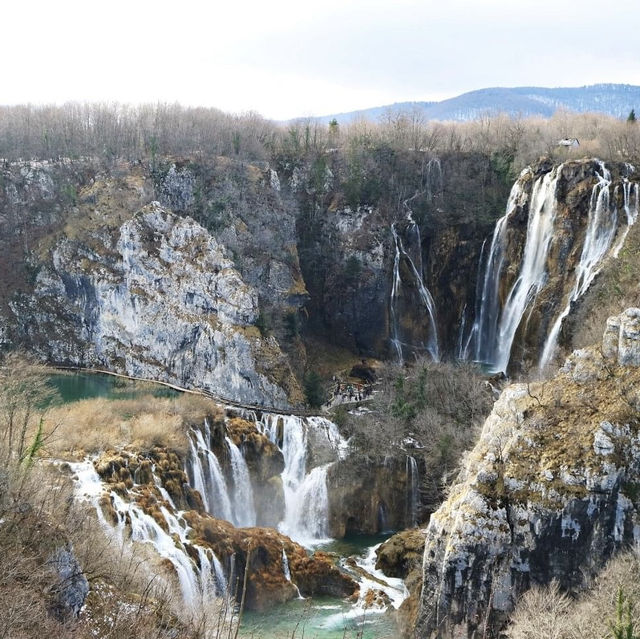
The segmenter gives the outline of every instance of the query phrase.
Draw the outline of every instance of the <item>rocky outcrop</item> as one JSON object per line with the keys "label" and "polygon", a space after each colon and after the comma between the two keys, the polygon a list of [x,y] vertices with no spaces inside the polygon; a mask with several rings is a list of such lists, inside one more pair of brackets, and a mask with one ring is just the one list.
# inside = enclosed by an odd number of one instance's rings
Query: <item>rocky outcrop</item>
{"label": "rocky outcrop", "polygon": [[280,344],[290,356],[291,365],[301,374],[304,369],[306,353],[297,328],[301,321],[300,310],[309,297],[299,265],[295,228],[298,209],[281,184],[277,172],[266,162],[245,162],[227,157],[218,157],[207,161],[185,158],[157,161],[152,168],[151,173],[157,197],[162,204],[182,215],[187,215],[198,221],[226,248],[243,280],[256,291],[259,308],[260,325],[264,333],[274,334]]}
{"label": "rocky outcrop", "polygon": [[[212,553],[226,582],[225,588],[240,601],[246,574],[245,605],[251,609],[262,610],[297,597],[299,592],[306,596],[316,595],[351,596],[359,588],[353,579],[339,570],[332,558],[323,553],[308,554],[304,548],[274,529],[261,527],[237,528],[227,521],[214,518],[205,511],[200,493],[192,488],[176,454],[160,447],[146,452],[128,451],[108,451],[92,462],[103,484],[103,491],[95,498],[106,525],[115,526],[135,541],[155,545],[162,558],[157,568],[170,581],[180,581],[186,606],[192,603],[189,599],[203,584],[203,575],[214,570],[203,562],[212,561],[208,553]],[[232,430],[238,435],[237,422]]]}
{"label": "rocky outcrop", "polygon": [[50,557],[48,562],[56,576],[56,582],[51,589],[50,595],[52,599],[52,609],[57,618],[62,621],[77,618],[85,603],[89,592],[89,583],[73,551],[71,544],[67,544],[56,550],[54,554]]}
{"label": "rocky outcrop", "polygon": [[423,569],[423,590],[418,626],[419,636],[443,636],[498,632],[522,590],[556,579],[564,589],[579,589],[615,552],[640,538],[640,425],[638,396],[640,344],[636,308],[608,321],[603,347],[575,351],[555,378],[544,383],[511,385],[503,392],[484,425],[479,442],[469,454],[446,502],[432,515],[427,531]]}
{"label": "rocky outcrop", "polygon": [[[33,295],[20,297],[11,304],[16,317],[20,317],[22,338],[43,357],[58,363],[107,368],[132,375],[166,381],[188,387],[200,387],[220,396],[244,402],[284,406],[288,404],[287,391],[293,402],[301,401],[300,391],[274,338],[263,338],[254,324],[258,316],[257,294],[253,288],[245,284],[220,244],[206,230],[189,218],[181,218],[152,203],[122,223],[117,232],[94,232],[93,243],[64,238],[52,248],[51,265],[41,268],[37,276]],[[257,370],[269,366],[283,368],[279,385]],[[270,363],[265,356],[267,350],[271,357]]]}
{"label": "rocky outcrop", "polygon": [[377,551],[376,569],[381,569],[386,576],[403,578],[409,595],[401,605],[398,617],[403,634],[407,636],[411,636],[411,630],[415,627],[420,606],[420,597],[422,589],[422,558],[424,553],[425,539],[425,531],[418,529],[409,529],[396,534],[383,543]]}

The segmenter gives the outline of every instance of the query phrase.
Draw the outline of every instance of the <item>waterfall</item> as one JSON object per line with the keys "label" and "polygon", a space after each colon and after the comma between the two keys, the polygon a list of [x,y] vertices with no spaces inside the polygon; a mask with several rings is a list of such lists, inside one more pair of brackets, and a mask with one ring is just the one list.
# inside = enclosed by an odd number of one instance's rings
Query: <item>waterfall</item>
{"label": "waterfall", "polygon": [[380,502],[378,506],[377,518],[378,520],[378,531],[383,533],[390,530],[388,523],[388,519],[384,503]]}
{"label": "waterfall", "polygon": [[[485,365],[493,372],[505,372],[509,363],[514,339],[526,311],[532,308],[536,297],[548,281],[547,261],[555,230],[554,226],[556,214],[556,186],[565,165],[560,165],[536,180],[531,188],[525,244],[517,277],[508,292],[504,290],[503,277],[509,266],[505,259],[511,221],[526,200],[524,177],[531,174],[531,169],[525,169],[512,187],[505,214],[496,224],[488,254],[483,262],[482,252],[478,271],[483,273],[481,292],[476,288],[476,320],[459,355],[467,360],[473,352],[473,359]],[[595,176],[598,182],[592,187],[584,239],[572,286],[543,344],[538,365],[541,370],[550,362],[555,352],[563,322],[570,312],[573,304],[587,291],[608,255],[616,257],[621,249],[631,226],[636,222],[638,215],[639,187],[628,180],[635,168],[627,165],[627,177],[623,177],[611,200],[611,174],[603,162],[597,161]],[[619,229],[619,213],[614,204],[622,194],[626,224],[613,248],[612,244]]]}
{"label": "waterfall", "polygon": [[285,496],[287,508],[285,518],[280,527],[282,532],[305,545],[311,545],[329,537],[328,524],[328,493],[326,480],[328,467],[332,464],[326,464],[315,468],[308,474],[304,478],[300,485],[288,495],[285,489]]}
{"label": "waterfall", "polygon": [[[505,371],[509,362],[514,337],[526,309],[546,282],[546,261],[553,234],[556,211],[556,185],[564,165],[560,165],[535,181],[531,194],[525,246],[519,273],[507,296],[501,312],[499,291],[501,273],[503,268],[507,234],[507,222],[516,210],[522,194],[522,187],[520,178],[514,185],[509,198],[506,214],[497,222],[486,264],[480,315],[476,332],[476,360],[487,364],[493,372]],[[526,169],[521,174],[521,178],[527,173]]]}
{"label": "waterfall", "polygon": [[[134,501],[127,501],[115,491],[108,489],[108,485],[103,484],[95,469],[92,460],[88,459],[82,462],[69,464],[76,477],[75,490],[79,498],[89,500],[95,509],[100,523],[110,537],[114,537],[120,545],[124,544],[128,532],[131,541],[152,545],[160,557],[169,561],[174,568],[185,604],[191,608],[197,608],[203,599],[209,599],[226,591],[227,585],[221,563],[212,550],[192,543],[189,539],[189,528],[180,514],[167,508],[163,505],[159,505],[159,510],[166,525],[166,531],[152,516],[148,514]],[[111,503],[117,519],[115,527],[106,521],[100,503],[106,495]],[[199,566],[192,560],[186,549],[187,545],[193,546],[197,554]],[[153,480],[156,486],[160,483],[158,477],[154,475]]]}
{"label": "waterfall", "polygon": [[[403,344],[400,336],[398,302],[402,287],[402,281],[400,275],[400,262],[404,259],[409,267],[410,276],[418,291],[420,300],[426,311],[429,328],[429,337],[425,348],[435,362],[440,360],[438,341],[435,304],[431,295],[424,283],[422,270],[421,241],[419,228],[412,218],[410,212],[407,218],[409,223],[407,228],[409,236],[413,235],[416,239],[418,250],[413,260],[403,243],[396,230],[396,223],[391,224],[391,230],[395,248],[392,287],[390,301],[391,329],[391,342],[395,349],[399,364],[404,362],[402,348]],[[411,246],[407,249],[411,252]]]}
{"label": "waterfall", "polygon": [[250,476],[247,464],[241,452],[231,439],[227,436],[225,440],[229,449],[233,482],[234,486],[233,497],[233,511],[234,515],[233,520],[234,525],[240,527],[256,526],[256,514]]}
{"label": "waterfall", "polygon": [[592,190],[588,216],[587,227],[580,260],[576,268],[575,282],[568,298],[567,304],[555,322],[547,337],[539,363],[539,368],[543,370],[550,361],[555,352],[558,337],[563,321],[570,312],[572,304],[585,293],[600,269],[598,267],[610,248],[617,229],[617,210],[610,207],[610,192],[611,176],[603,162],[599,162],[601,173],[596,173],[598,181]]}
{"label": "waterfall", "polygon": [[407,494],[406,520],[409,527],[413,527],[417,526],[418,520],[418,493],[419,483],[417,463],[414,457],[408,455],[406,459]]}
{"label": "waterfall", "polygon": [[[637,221],[638,215],[638,210],[640,194],[640,188],[638,183],[631,184],[626,178],[623,184],[623,207],[625,214],[627,224],[618,242],[612,252],[612,257],[617,258],[626,238],[631,226]],[[633,192],[633,205],[632,202],[632,190]]]}
{"label": "waterfall", "polygon": [[308,430],[312,429],[315,433],[325,439],[337,458],[344,458],[347,451],[347,442],[340,436],[337,426],[329,420],[316,416],[304,419],[296,416],[281,416],[264,414],[258,427],[274,444],[278,445],[279,430],[278,425],[282,425],[280,448],[284,458],[285,467],[282,475],[285,504],[285,516],[278,528],[284,533],[303,544],[310,545],[328,537],[328,493],[326,483],[327,472],[331,463],[307,471]]}
{"label": "waterfall", "polygon": [[287,581],[291,582],[291,576],[288,559],[285,550],[283,546],[282,551],[282,560],[283,570],[285,577]]}
{"label": "waterfall", "polygon": [[443,174],[440,159],[436,157],[429,160],[426,166],[425,185],[426,195],[429,200],[433,200],[436,195],[442,192],[443,188]]}
{"label": "waterfall", "polygon": [[[124,544],[126,526],[130,525],[130,537],[132,541],[151,544],[161,557],[168,560],[174,568],[185,603],[192,608],[197,604],[200,584],[197,568],[184,549],[183,543],[186,539],[186,532],[175,517],[163,507],[162,512],[166,519],[169,532],[165,531],[152,517],[144,512],[141,507],[134,503],[127,502],[114,491],[109,491],[108,495],[117,518],[115,529],[105,520],[100,502],[106,490],[90,459],[83,462],[69,464],[76,477],[75,491],[81,499],[88,499],[96,510],[100,524],[104,527],[109,536],[114,536],[119,544]],[[174,531],[179,531],[176,539],[173,535]]]}
{"label": "waterfall", "polygon": [[228,487],[218,460],[209,447],[210,433],[208,421],[205,420],[205,429],[206,441],[201,430],[195,428],[189,433],[190,449],[189,463],[187,467],[187,472],[191,485],[201,493],[205,510],[217,518],[222,519],[235,523]]}
{"label": "waterfall", "polygon": [[200,547],[197,548],[200,566],[200,590],[203,601],[216,596],[222,596],[226,593],[227,585],[222,566],[215,554],[211,551]]}
{"label": "waterfall", "polygon": [[395,250],[394,256],[393,275],[390,304],[391,324],[391,342],[396,351],[397,360],[400,365],[404,364],[402,348],[402,344],[400,340],[399,332],[398,319],[396,311],[396,302],[399,291],[402,285],[399,273],[400,257],[400,251],[398,238],[396,232],[394,222],[391,227]]}

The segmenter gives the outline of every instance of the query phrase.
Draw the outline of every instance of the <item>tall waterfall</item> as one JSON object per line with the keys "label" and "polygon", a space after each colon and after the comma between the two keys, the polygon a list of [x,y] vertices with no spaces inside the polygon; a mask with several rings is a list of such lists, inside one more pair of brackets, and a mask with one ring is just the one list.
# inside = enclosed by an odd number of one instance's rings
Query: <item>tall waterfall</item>
{"label": "tall waterfall", "polygon": [[606,168],[603,162],[599,162],[600,172],[596,174],[598,181],[592,190],[589,209],[586,233],[579,263],[576,268],[575,282],[569,294],[566,306],[554,323],[552,328],[547,337],[539,363],[539,368],[543,369],[550,361],[555,351],[558,337],[563,321],[570,312],[572,303],[585,293],[600,269],[598,268],[603,258],[607,254],[616,233],[618,218],[616,209],[610,207],[610,194],[611,174]]}
{"label": "tall waterfall", "polygon": [[[503,270],[507,223],[523,200],[524,193],[522,180],[531,170],[527,168],[523,170],[511,190],[508,200],[505,214],[496,224],[487,259],[484,261],[484,242],[481,252],[479,263],[479,270],[476,288],[476,318],[462,354],[468,356],[471,345],[475,342],[474,360],[495,366],[495,360],[497,347],[500,312],[500,278]],[[484,277],[479,276],[484,267]]]}
{"label": "tall waterfall", "polygon": [[[553,322],[541,349],[538,365],[542,369],[550,362],[555,352],[563,322],[571,310],[572,304],[585,294],[608,255],[617,256],[629,230],[638,217],[638,184],[633,184],[624,177],[620,186],[626,220],[616,244],[612,247],[621,223],[616,205],[620,192],[614,190],[615,198],[611,197],[612,175],[602,161],[594,161],[596,182],[591,191],[587,221],[579,260],[574,273],[548,273],[548,258],[555,234],[562,230],[556,222],[558,181],[566,165],[561,165],[535,180],[528,196],[525,188],[531,169],[525,169],[514,184],[509,197],[505,214],[496,224],[488,254],[482,251],[479,266],[476,294],[475,320],[469,334],[460,338],[458,352],[460,358],[474,360],[487,366],[493,372],[506,371],[510,360],[514,339],[527,311],[532,309],[537,297],[547,284],[550,277],[574,278],[562,303],[562,309]],[[507,292],[504,280],[512,266],[506,262],[508,243],[513,240],[510,231],[514,217],[529,199],[525,243],[517,276]],[[635,169],[628,165],[627,176]]]}
{"label": "tall waterfall", "polygon": [[418,506],[418,469],[416,459],[408,455],[406,459],[407,494],[406,520],[408,527],[415,527],[418,522],[418,514],[417,510]]}
{"label": "tall waterfall", "polygon": [[400,274],[400,267],[402,260],[407,264],[410,280],[417,290],[422,304],[426,313],[426,319],[429,325],[429,334],[427,342],[424,347],[434,361],[439,361],[440,357],[439,351],[435,305],[432,295],[424,283],[421,242],[419,227],[415,222],[409,212],[407,219],[407,235],[410,241],[406,249],[396,229],[396,223],[391,224],[391,230],[395,248],[392,287],[390,301],[391,331],[391,342],[395,350],[399,363],[404,363],[403,346],[415,349],[414,345],[403,343],[401,338],[399,301],[402,291],[403,283]]}
{"label": "tall waterfall", "polygon": [[[531,196],[525,246],[519,274],[507,297],[501,314],[491,360],[486,361],[494,371],[506,371],[509,361],[514,337],[525,311],[547,281],[546,262],[553,234],[556,211],[556,185],[564,165],[560,165],[542,177],[537,179],[533,186]],[[501,245],[500,252],[504,251],[504,232],[498,237]],[[506,221],[496,226],[506,225]],[[499,274],[490,276],[499,278]]]}

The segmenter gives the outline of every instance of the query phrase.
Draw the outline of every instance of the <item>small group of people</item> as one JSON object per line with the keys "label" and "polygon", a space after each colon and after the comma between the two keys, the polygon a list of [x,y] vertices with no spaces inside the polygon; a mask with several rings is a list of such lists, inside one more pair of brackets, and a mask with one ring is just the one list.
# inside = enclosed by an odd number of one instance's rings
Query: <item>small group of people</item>
{"label": "small group of people", "polygon": [[364,383],[342,382],[334,378],[334,385],[331,390],[327,402],[327,406],[340,403],[358,402],[366,400],[371,396],[373,389],[371,384]]}

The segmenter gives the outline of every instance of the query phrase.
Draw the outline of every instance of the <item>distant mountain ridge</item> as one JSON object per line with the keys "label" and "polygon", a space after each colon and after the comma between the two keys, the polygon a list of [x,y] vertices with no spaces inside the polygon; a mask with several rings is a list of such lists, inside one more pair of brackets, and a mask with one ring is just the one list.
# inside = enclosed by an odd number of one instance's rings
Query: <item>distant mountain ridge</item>
{"label": "distant mountain ridge", "polygon": [[360,118],[376,120],[390,112],[408,112],[416,110],[427,120],[447,120],[462,121],[471,120],[485,114],[505,113],[511,116],[535,116],[550,117],[557,110],[561,108],[576,112],[597,112],[621,118],[627,117],[631,109],[635,108],[640,111],[640,86],[621,84],[598,84],[582,87],[546,88],[542,87],[488,88],[472,91],[438,102],[404,102],[348,112],[321,116],[313,119],[323,123],[329,123],[334,118],[340,123],[345,124]]}

